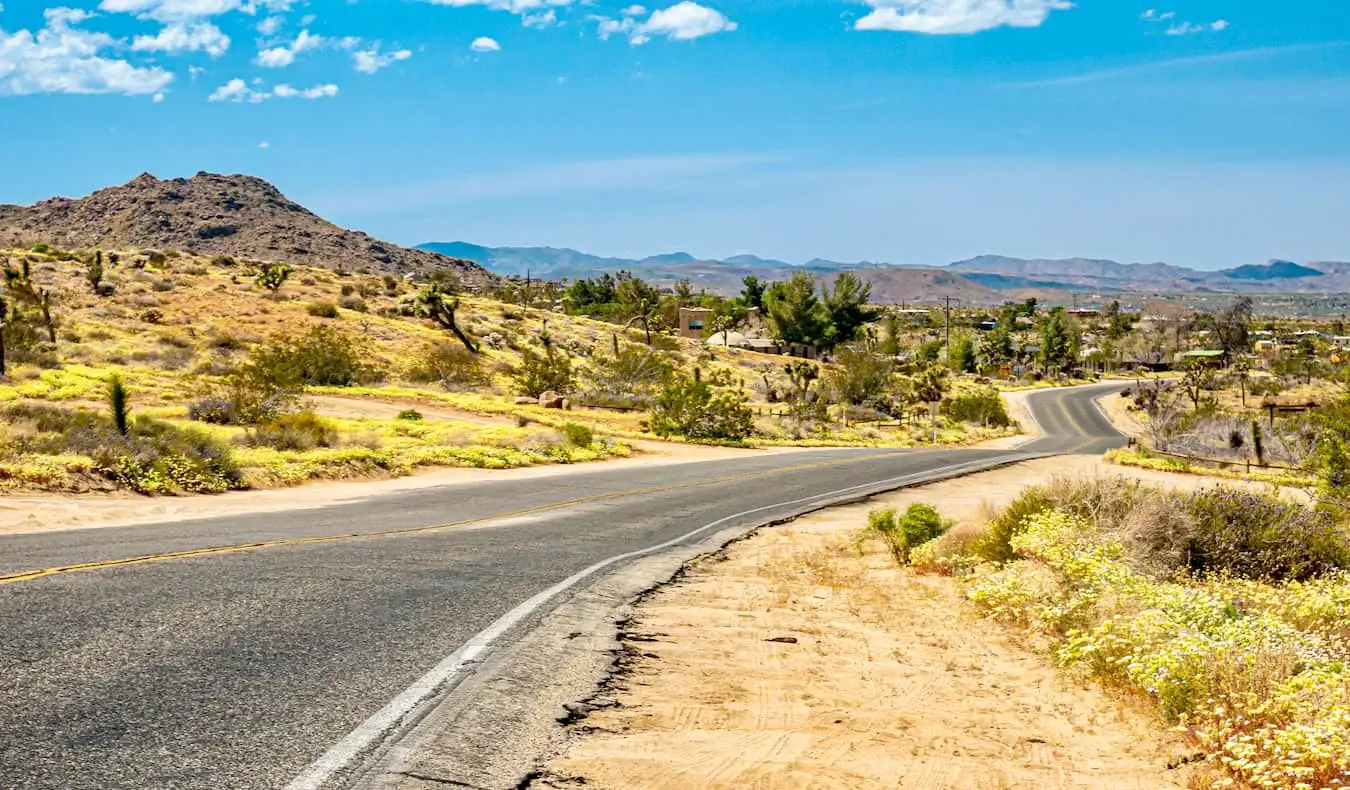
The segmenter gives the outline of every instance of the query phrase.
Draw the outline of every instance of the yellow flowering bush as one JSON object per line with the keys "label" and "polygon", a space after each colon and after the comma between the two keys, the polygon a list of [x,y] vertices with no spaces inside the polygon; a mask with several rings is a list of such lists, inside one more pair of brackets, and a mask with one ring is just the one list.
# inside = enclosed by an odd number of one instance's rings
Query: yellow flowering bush
{"label": "yellow flowering bush", "polygon": [[1106,538],[1086,521],[1056,510],[1029,516],[1010,543],[1018,558],[998,569],[985,568],[970,579],[967,595],[992,617],[1022,626],[1052,641],[1055,661],[1147,696],[1199,746],[1219,776],[1213,786],[1292,790],[1350,787],[1350,573],[1343,572],[1299,582],[1269,583],[1224,577],[1161,580],[1132,571],[1120,543]]}

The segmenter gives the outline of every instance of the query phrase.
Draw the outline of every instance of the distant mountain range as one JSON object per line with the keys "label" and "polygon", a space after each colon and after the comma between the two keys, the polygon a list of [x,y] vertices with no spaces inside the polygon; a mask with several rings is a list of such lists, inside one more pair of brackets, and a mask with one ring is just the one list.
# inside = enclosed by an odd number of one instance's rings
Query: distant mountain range
{"label": "distant mountain range", "polygon": [[863,261],[850,263],[816,259],[799,264],[744,254],[721,260],[702,259],[681,251],[638,259],[601,257],[565,248],[529,247],[487,247],[460,242],[420,244],[422,249],[477,262],[494,273],[557,280],[595,277],[607,272],[626,270],[665,285],[688,278],[696,287],[719,293],[735,293],[747,274],[770,280],[786,278],[799,271],[826,278],[843,271],[855,271],[872,283],[874,300],[892,303],[933,304],[949,296],[977,306],[1030,297],[1065,302],[1074,294],[1249,293],[1307,293],[1350,292],[1350,262],[1317,262],[1302,264],[1281,260],[1218,271],[1202,271],[1162,263],[1128,264],[1096,259],[1025,259],[986,255],[941,266],[901,266]]}

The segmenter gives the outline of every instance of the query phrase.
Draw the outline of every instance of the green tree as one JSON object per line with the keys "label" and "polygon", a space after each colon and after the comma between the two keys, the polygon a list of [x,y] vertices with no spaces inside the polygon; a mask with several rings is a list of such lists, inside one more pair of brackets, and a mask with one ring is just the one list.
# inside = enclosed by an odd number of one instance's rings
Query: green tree
{"label": "green tree", "polygon": [[987,372],[995,370],[1002,366],[1011,364],[1015,358],[1015,353],[1011,334],[1001,321],[1000,325],[985,336],[979,347],[978,358],[979,367]]}
{"label": "green tree", "polygon": [[1047,373],[1061,374],[1071,370],[1078,360],[1079,338],[1076,328],[1072,326],[1062,309],[1056,309],[1049,314],[1042,323],[1041,330],[1039,361]]}
{"label": "green tree", "polygon": [[653,286],[627,272],[620,272],[616,280],[615,297],[618,309],[618,317],[625,322],[625,326],[641,325],[645,333],[647,345],[651,347],[653,331],[659,331],[663,326],[660,293]]}
{"label": "green tree", "polygon": [[837,356],[828,376],[830,387],[838,402],[858,406],[886,406],[885,399],[890,388],[890,382],[894,369],[893,363],[887,358],[865,351],[845,350]]}
{"label": "green tree", "polygon": [[748,310],[745,304],[739,299],[730,299],[717,302],[709,319],[706,332],[710,336],[722,333],[730,333],[744,326],[748,319]]}
{"label": "green tree", "polygon": [[977,362],[976,351],[973,339],[968,335],[960,335],[952,343],[949,353],[948,363],[952,370],[964,373],[974,373],[977,369]]}
{"label": "green tree", "polygon": [[740,298],[748,308],[764,309],[764,298],[768,284],[761,282],[755,275],[748,275],[742,280],[743,288]]}
{"label": "green tree", "polygon": [[679,306],[689,306],[695,302],[695,296],[691,282],[688,278],[682,278],[675,283],[673,290]]}
{"label": "green tree", "polygon": [[840,343],[845,343],[856,339],[863,327],[878,320],[880,314],[868,305],[872,285],[850,272],[844,272],[837,276],[832,289],[823,289],[823,305],[826,323],[825,334],[826,345],[832,347]]}
{"label": "green tree", "polygon": [[882,354],[893,357],[901,353],[900,339],[902,330],[899,316],[890,312],[886,312],[881,319],[883,337],[879,350]]}
{"label": "green tree", "polygon": [[1226,357],[1231,358],[1235,355],[1246,352],[1250,347],[1249,327],[1253,319],[1253,300],[1246,295],[1237,298],[1226,308],[1213,318],[1213,330]]}
{"label": "green tree", "polygon": [[824,345],[826,332],[826,316],[816,293],[816,283],[810,275],[799,271],[788,281],[775,283],[764,293],[764,304],[770,329],[775,339],[791,344],[814,345]]}

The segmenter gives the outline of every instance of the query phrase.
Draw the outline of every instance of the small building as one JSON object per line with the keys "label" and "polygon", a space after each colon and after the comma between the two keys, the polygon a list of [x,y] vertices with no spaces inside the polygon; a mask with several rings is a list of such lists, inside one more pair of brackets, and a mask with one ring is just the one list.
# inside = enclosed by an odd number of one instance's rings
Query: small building
{"label": "small building", "polygon": [[1227,352],[1216,349],[1201,349],[1182,352],[1177,355],[1178,360],[1183,363],[1194,362],[1207,366],[1214,367],[1221,367]]}
{"label": "small building", "polygon": [[707,321],[714,312],[711,308],[693,307],[680,307],[678,314],[678,333],[685,338],[697,339],[703,336]]}

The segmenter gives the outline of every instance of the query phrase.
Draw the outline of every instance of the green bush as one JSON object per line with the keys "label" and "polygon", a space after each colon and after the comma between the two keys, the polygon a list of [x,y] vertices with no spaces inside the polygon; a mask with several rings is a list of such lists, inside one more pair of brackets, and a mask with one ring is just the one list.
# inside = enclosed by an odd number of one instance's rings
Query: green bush
{"label": "green bush", "polygon": [[279,450],[305,451],[321,447],[335,447],[339,441],[339,433],[334,425],[311,411],[282,414],[271,420],[260,423],[247,434],[245,440],[249,445],[270,447]]}
{"label": "green bush", "polygon": [[407,409],[399,412],[396,419],[403,421],[423,421],[423,415],[415,409]]}
{"label": "green bush", "polygon": [[992,388],[982,387],[975,391],[956,395],[942,402],[941,409],[942,414],[957,421],[978,424],[985,427],[1004,428],[1011,426],[1013,422],[1007,412],[1002,396]]}
{"label": "green bush", "polygon": [[366,301],[361,297],[355,294],[343,296],[340,301],[340,306],[344,309],[365,313],[369,310]]}
{"label": "green bush", "polygon": [[729,391],[716,392],[696,375],[693,379],[680,380],[668,385],[658,398],[650,422],[650,429],[658,436],[682,436],[688,439],[742,441],[753,434],[753,416],[746,404],[744,393]]}
{"label": "green bush", "polygon": [[338,308],[331,302],[313,302],[307,305],[307,311],[309,315],[316,317],[328,319],[334,319],[339,317]]}
{"label": "green bush", "polygon": [[897,563],[907,564],[912,550],[939,537],[948,530],[949,526],[932,506],[918,503],[909,506],[902,517],[893,509],[877,510],[869,513],[868,524],[862,536],[881,538]]}
{"label": "green bush", "polygon": [[84,456],[92,459],[94,472],[126,489],[145,494],[189,493],[216,493],[245,487],[242,476],[226,448],[202,432],[141,416],[129,422],[125,436],[119,432],[110,417],[90,411],[65,409],[40,405],[17,405],[5,409],[0,415],[6,422],[26,424],[32,430],[7,442],[3,452],[12,455]]}
{"label": "green bush", "polygon": [[375,383],[384,378],[379,370],[365,361],[371,356],[365,344],[333,327],[317,326],[300,336],[277,336],[254,348],[247,363],[243,366],[249,376],[268,384],[281,387],[326,386],[351,386]]}
{"label": "green bush", "polygon": [[1006,563],[1016,558],[1016,554],[1011,545],[1012,538],[1024,531],[1026,522],[1030,517],[1055,509],[1055,503],[1044,488],[1034,487],[1025,490],[1006,508],[990,521],[982,535],[972,542],[969,549],[971,554],[989,562]]}
{"label": "green bush", "polygon": [[565,395],[574,392],[576,388],[576,379],[570,359],[565,353],[560,353],[550,344],[545,344],[542,354],[530,348],[523,349],[521,366],[513,375],[516,391],[523,396],[538,397],[547,392],[554,392]]}
{"label": "green bush", "polygon": [[572,422],[567,422],[558,427],[558,431],[569,445],[578,448],[589,448],[594,442],[593,432],[590,427]]}
{"label": "green bush", "polygon": [[436,383],[448,389],[465,388],[485,385],[491,382],[491,373],[485,368],[483,355],[473,353],[458,343],[441,342],[427,347],[419,356],[408,373],[410,380],[420,383]]}

